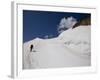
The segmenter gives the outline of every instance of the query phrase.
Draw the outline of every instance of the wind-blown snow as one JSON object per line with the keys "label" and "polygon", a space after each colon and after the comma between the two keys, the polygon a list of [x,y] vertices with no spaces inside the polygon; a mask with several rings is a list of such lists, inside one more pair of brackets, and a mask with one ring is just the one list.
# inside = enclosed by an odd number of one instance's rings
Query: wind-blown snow
{"label": "wind-blown snow", "polygon": [[[91,42],[90,38],[91,34],[90,35],[91,31],[90,33],[91,29],[90,26],[80,26],[73,29],[70,29],[63,32],[56,38],[48,39],[43,39],[37,38],[28,42],[24,43],[23,60],[23,68],[26,69],[44,68],[49,68],[66,67],[73,67],[86,66],[90,66],[91,64],[91,45],[90,41]],[[30,45],[33,44],[34,46],[34,48],[32,52],[30,52]]]}
{"label": "wind-blown snow", "polygon": [[65,18],[65,17],[61,19],[61,20],[58,27],[58,33],[61,33],[66,30],[73,27],[77,22],[77,21],[74,17],[70,16],[72,17]]}

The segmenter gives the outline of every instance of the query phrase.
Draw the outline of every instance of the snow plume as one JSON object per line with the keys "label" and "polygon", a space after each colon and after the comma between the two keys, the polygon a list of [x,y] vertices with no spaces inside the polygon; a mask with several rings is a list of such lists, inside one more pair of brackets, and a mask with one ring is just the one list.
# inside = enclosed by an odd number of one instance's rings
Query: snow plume
{"label": "snow plume", "polygon": [[61,19],[61,20],[58,27],[58,33],[61,33],[66,30],[73,27],[77,22],[77,21],[74,17],[70,16],[71,17],[65,18],[65,17]]}

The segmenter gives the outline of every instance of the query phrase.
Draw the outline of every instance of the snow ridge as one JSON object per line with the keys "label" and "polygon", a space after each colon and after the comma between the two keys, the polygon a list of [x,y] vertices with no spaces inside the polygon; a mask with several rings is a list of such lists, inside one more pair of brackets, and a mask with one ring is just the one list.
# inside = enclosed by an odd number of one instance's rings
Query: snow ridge
{"label": "snow ridge", "polygon": [[[28,42],[24,43],[23,60],[23,68],[26,69],[44,68],[49,68],[66,67],[73,67],[86,66],[90,66],[91,64],[91,45],[90,41],[91,42],[90,38],[91,34],[90,35],[91,31],[90,28],[92,27],[88,26],[79,26],[74,29],[70,29],[63,32],[56,38],[48,39],[43,39],[37,38]],[[30,45],[33,44],[34,46],[34,48],[32,52],[30,52]]]}

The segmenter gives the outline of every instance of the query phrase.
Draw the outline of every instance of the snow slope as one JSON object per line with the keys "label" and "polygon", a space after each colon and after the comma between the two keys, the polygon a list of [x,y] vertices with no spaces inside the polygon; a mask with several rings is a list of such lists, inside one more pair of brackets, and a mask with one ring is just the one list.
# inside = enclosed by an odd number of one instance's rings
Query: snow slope
{"label": "snow slope", "polygon": [[[23,60],[23,68],[26,69],[44,68],[48,68],[63,67],[73,67],[86,66],[90,66],[91,64],[91,48],[90,50],[91,43],[90,43],[91,41],[90,26],[79,26],[81,27],[77,27],[74,29],[70,29],[63,32],[56,38],[48,39],[43,39],[37,38],[28,42],[24,43]],[[31,53],[30,50],[30,45],[32,44],[34,45],[34,49]]]}

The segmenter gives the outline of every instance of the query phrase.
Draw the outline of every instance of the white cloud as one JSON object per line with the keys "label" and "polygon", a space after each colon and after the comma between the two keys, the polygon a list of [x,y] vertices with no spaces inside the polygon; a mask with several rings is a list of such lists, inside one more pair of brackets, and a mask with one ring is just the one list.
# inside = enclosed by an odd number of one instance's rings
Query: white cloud
{"label": "white cloud", "polygon": [[74,17],[70,16],[72,17],[68,17],[67,20],[65,17],[61,19],[61,20],[58,27],[58,33],[64,32],[63,31],[73,27],[77,22],[77,21]]}

